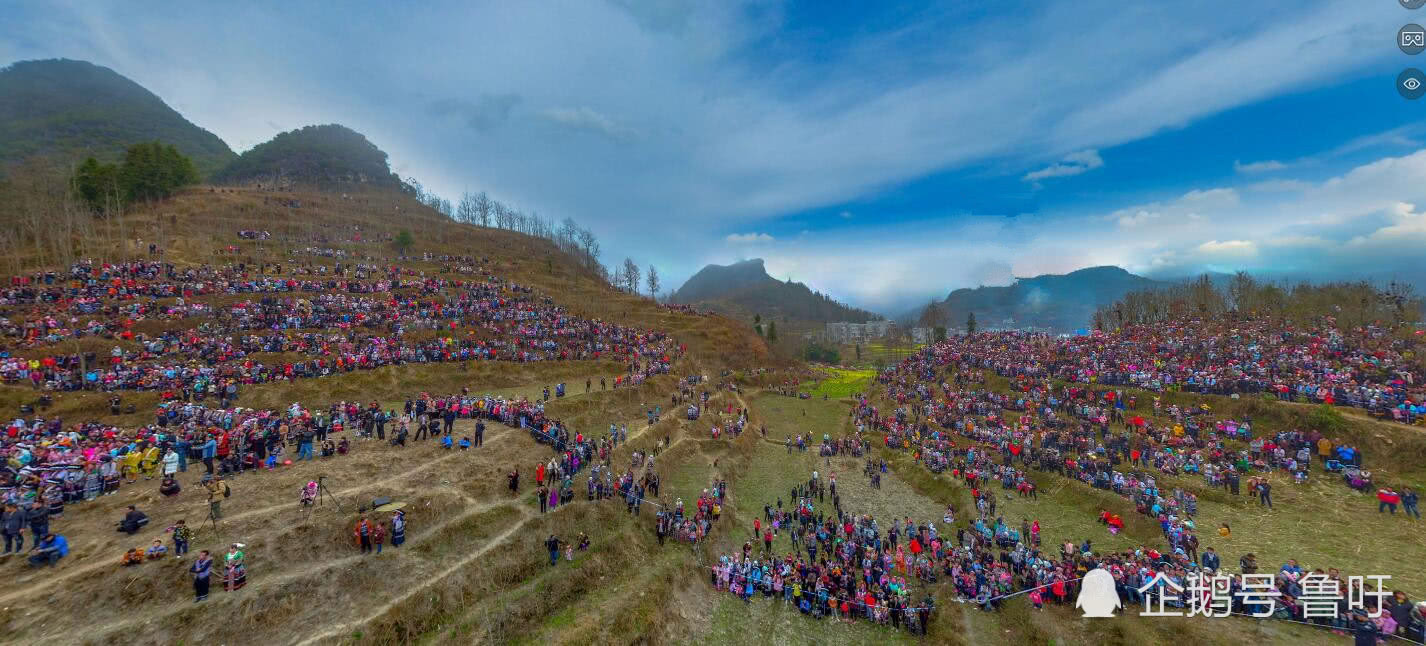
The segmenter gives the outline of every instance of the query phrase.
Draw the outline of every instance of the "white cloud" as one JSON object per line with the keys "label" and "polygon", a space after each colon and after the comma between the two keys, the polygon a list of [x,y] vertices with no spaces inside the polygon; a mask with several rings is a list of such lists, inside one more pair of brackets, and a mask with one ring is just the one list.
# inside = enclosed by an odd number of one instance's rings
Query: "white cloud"
{"label": "white cloud", "polygon": [[638,132],[633,129],[618,123],[611,118],[591,108],[582,106],[577,108],[549,108],[539,112],[540,116],[552,122],[577,130],[586,130],[601,134],[617,141],[623,141],[637,136]]}
{"label": "white cloud", "polygon": [[1286,169],[1288,165],[1276,160],[1267,160],[1245,164],[1235,159],[1234,164],[1235,173],[1252,174],[1280,171]]}
{"label": "white cloud", "polygon": [[1169,202],[1159,202],[1129,207],[1112,212],[1106,219],[1116,222],[1120,228],[1132,228],[1141,227],[1153,223],[1159,223],[1161,227],[1174,227],[1195,223],[1203,218],[1203,212],[1227,208],[1238,205],[1240,198],[1238,192],[1232,188],[1194,189]]}
{"label": "white cloud", "polygon": [[849,211],[844,210],[839,213],[839,217],[843,219],[849,219],[853,218],[853,213]]}
{"label": "white cloud", "polygon": [[1200,244],[1196,247],[1198,251],[1210,254],[1215,254],[1241,256],[1256,254],[1257,247],[1254,242],[1246,240],[1231,240],[1225,241],[1211,240]]}
{"label": "white cloud", "polygon": [[762,244],[774,242],[775,238],[768,233],[734,233],[726,236],[725,241],[729,243],[738,244]]}
{"label": "white cloud", "polygon": [[1196,189],[1188,191],[1180,199],[1181,203],[1196,205],[1208,208],[1220,208],[1239,204],[1240,198],[1238,192],[1231,188],[1214,188],[1212,189]]}
{"label": "white cloud", "polygon": [[1103,166],[1104,162],[1097,150],[1090,149],[1069,154],[1064,157],[1062,161],[1039,170],[1028,173],[1021,179],[1024,181],[1033,182],[1049,178],[1075,176]]}
{"label": "white cloud", "polygon": [[1262,192],[1296,192],[1306,190],[1312,186],[1310,183],[1299,180],[1294,180],[1281,179],[1277,180],[1268,180],[1249,184],[1246,188],[1253,191]]}
{"label": "white cloud", "polygon": [[1126,211],[1114,218],[1121,227],[1130,228],[1142,225],[1162,217],[1162,213],[1155,211],[1150,211],[1142,209],[1138,209],[1131,212]]}
{"label": "white cloud", "polygon": [[[1330,279],[1383,279],[1426,276],[1426,217],[1416,205],[1426,204],[1426,148],[1409,155],[1379,159],[1318,183],[1293,178],[1295,191],[1243,193],[1224,187],[1188,191],[1172,199],[1123,207],[1098,217],[1067,215],[1005,217],[971,216],[929,229],[915,224],[875,225],[813,236],[763,256],[781,271],[815,278],[808,284],[847,300],[892,313],[923,303],[927,296],[943,297],[950,289],[986,284],[986,266],[1002,277],[1066,272],[1089,266],[1107,264],[1170,279],[1202,272],[1243,270]],[[852,255],[860,259],[854,267],[840,260]],[[939,277],[935,284],[924,284],[927,274]]]}

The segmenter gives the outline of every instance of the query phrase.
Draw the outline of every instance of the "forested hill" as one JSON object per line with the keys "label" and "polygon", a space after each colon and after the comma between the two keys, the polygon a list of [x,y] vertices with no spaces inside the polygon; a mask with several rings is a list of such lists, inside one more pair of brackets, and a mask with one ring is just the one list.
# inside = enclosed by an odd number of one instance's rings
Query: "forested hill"
{"label": "forested hill", "polygon": [[331,124],[306,127],[278,134],[271,140],[253,147],[213,177],[216,183],[242,184],[253,183],[293,183],[320,187],[344,184],[361,184],[392,187],[399,187],[400,179],[390,171],[386,154],[359,133],[340,125]]}
{"label": "forested hill", "polygon": [[685,282],[670,298],[670,302],[697,305],[705,308],[730,314],[760,314],[766,318],[785,318],[798,321],[817,322],[862,322],[882,318],[876,314],[840,303],[828,296],[814,291],[801,283],[778,280],[767,275],[762,259],[753,259],[729,265],[708,265]]}
{"label": "forested hill", "polygon": [[60,59],[16,62],[0,71],[0,165],[42,155],[61,163],[79,162],[91,156],[103,161],[117,161],[131,144],[158,141],[175,146],[181,153],[192,159],[200,174],[207,177],[237,157],[224,142],[215,135],[191,123],[152,92],[112,70],[83,61]]}

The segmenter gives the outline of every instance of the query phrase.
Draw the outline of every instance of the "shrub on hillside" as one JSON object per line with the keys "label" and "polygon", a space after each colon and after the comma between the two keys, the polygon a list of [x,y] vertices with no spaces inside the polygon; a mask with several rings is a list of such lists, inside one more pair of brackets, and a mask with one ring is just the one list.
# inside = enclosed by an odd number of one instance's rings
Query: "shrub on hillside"
{"label": "shrub on hillside", "polygon": [[840,364],[840,356],[838,352],[834,347],[813,341],[809,341],[803,351],[803,355],[806,360],[832,364]]}
{"label": "shrub on hillside", "polygon": [[1308,419],[1308,424],[1314,429],[1329,435],[1339,434],[1346,430],[1347,422],[1341,413],[1331,405],[1322,404],[1314,408]]}
{"label": "shrub on hillside", "polygon": [[197,183],[200,177],[191,159],[181,154],[176,147],[156,142],[134,144],[126,151],[123,161],[118,164],[101,164],[91,156],[76,170],[73,182],[74,191],[94,209],[103,211],[134,202],[164,199],[181,187]]}

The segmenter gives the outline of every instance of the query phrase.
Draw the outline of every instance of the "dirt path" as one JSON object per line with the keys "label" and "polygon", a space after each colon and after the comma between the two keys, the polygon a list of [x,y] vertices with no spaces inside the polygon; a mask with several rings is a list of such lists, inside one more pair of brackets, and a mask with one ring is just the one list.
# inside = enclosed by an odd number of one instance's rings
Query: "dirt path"
{"label": "dirt path", "polygon": [[[318,634],[296,642],[297,646],[304,646],[327,638],[338,637],[346,631],[366,624],[378,618],[392,608],[404,602],[458,570],[465,567],[498,546],[529,522],[540,516],[521,507],[524,518],[489,540],[486,545],[432,576],[424,583],[410,588],[375,609],[362,618],[338,624]],[[567,503],[548,513],[552,514],[573,506]]]}
{"label": "dirt path", "polygon": [[[12,589],[0,595],[0,604],[27,597],[32,597],[45,589],[57,584],[113,567],[112,559],[103,559],[91,564],[66,570],[61,574],[45,577],[38,581]],[[468,454],[460,452],[453,452],[424,462],[410,469],[376,480],[333,492],[340,497],[348,498],[360,492],[372,489],[416,475],[436,466]],[[300,509],[300,503],[295,501],[266,506],[226,516],[221,521],[225,524],[256,516],[270,514],[286,509]],[[500,425],[501,431],[485,441],[486,445],[501,441],[520,429]],[[206,515],[206,508],[201,512]]]}
{"label": "dirt path", "polygon": [[[457,491],[459,497],[470,504],[456,514],[448,517],[412,539],[409,544],[418,544],[471,517],[502,506],[512,506],[521,513],[521,519],[487,541],[485,546],[427,578],[425,582],[412,587],[361,618],[330,627],[322,633],[305,639],[299,643],[306,644],[332,637],[365,624],[482,556],[517,532],[538,515],[515,500],[505,499],[480,502],[464,492]],[[332,560],[315,563],[252,582],[248,587],[260,590],[278,586],[336,568],[360,562],[367,555],[357,554]],[[101,638],[185,611],[186,605],[166,606],[168,612],[140,613],[115,622],[88,629],[87,633]],[[454,453],[425,462],[419,466],[385,478],[337,492],[344,496],[421,473],[461,454]],[[5,595],[0,600],[33,593],[35,589],[67,579],[109,568],[113,564],[105,562],[68,572],[61,579],[54,578]],[[290,507],[296,507],[298,503],[285,503],[247,511],[224,519],[229,520],[269,513]],[[515,428],[504,427],[502,432],[487,443],[508,437]],[[645,424],[632,434],[631,438],[646,431],[653,425]],[[573,505],[563,505],[548,513],[556,513]],[[696,440],[686,437],[673,444]]]}
{"label": "dirt path", "polygon": [[[285,571],[275,576],[264,577],[250,583],[246,588],[250,590],[262,590],[363,560],[371,556],[359,553],[337,559],[319,562]],[[409,545],[415,545],[438,535],[447,528],[478,514],[503,506],[512,506],[520,511],[527,518],[534,514],[514,500],[502,500],[469,506],[418,535],[412,536]],[[185,611],[188,606],[184,604],[160,605],[161,612],[131,614],[128,618],[100,626],[85,628],[88,633],[99,638],[104,638],[111,634]],[[211,599],[218,600],[238,599],[232,596],[220,595]],[[398,552],[393,548],[393,552],[403,557],[409,552]],[[504,534],[491,540],[503,540]]]}

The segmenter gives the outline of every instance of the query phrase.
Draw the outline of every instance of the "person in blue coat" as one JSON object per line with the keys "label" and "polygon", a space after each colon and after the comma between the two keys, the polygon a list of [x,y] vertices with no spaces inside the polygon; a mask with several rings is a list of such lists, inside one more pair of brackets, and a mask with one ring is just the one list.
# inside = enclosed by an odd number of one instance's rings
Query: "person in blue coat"
{"label": "person in blue coat", "polygon": [[69,548],[66,537],[50,533],[45,535],[38,544],[31,548],[32,553],[28,560],[31,566],[47,565],[52,566],[69,553]]}
{"label": "person in blue coat", "polygon": [[216,455],[217,443],[216,438],[210,435],[207,440],[202,446],[201,453],[202,460],[205,466],[207,475],[214,473],[213,460]]}

